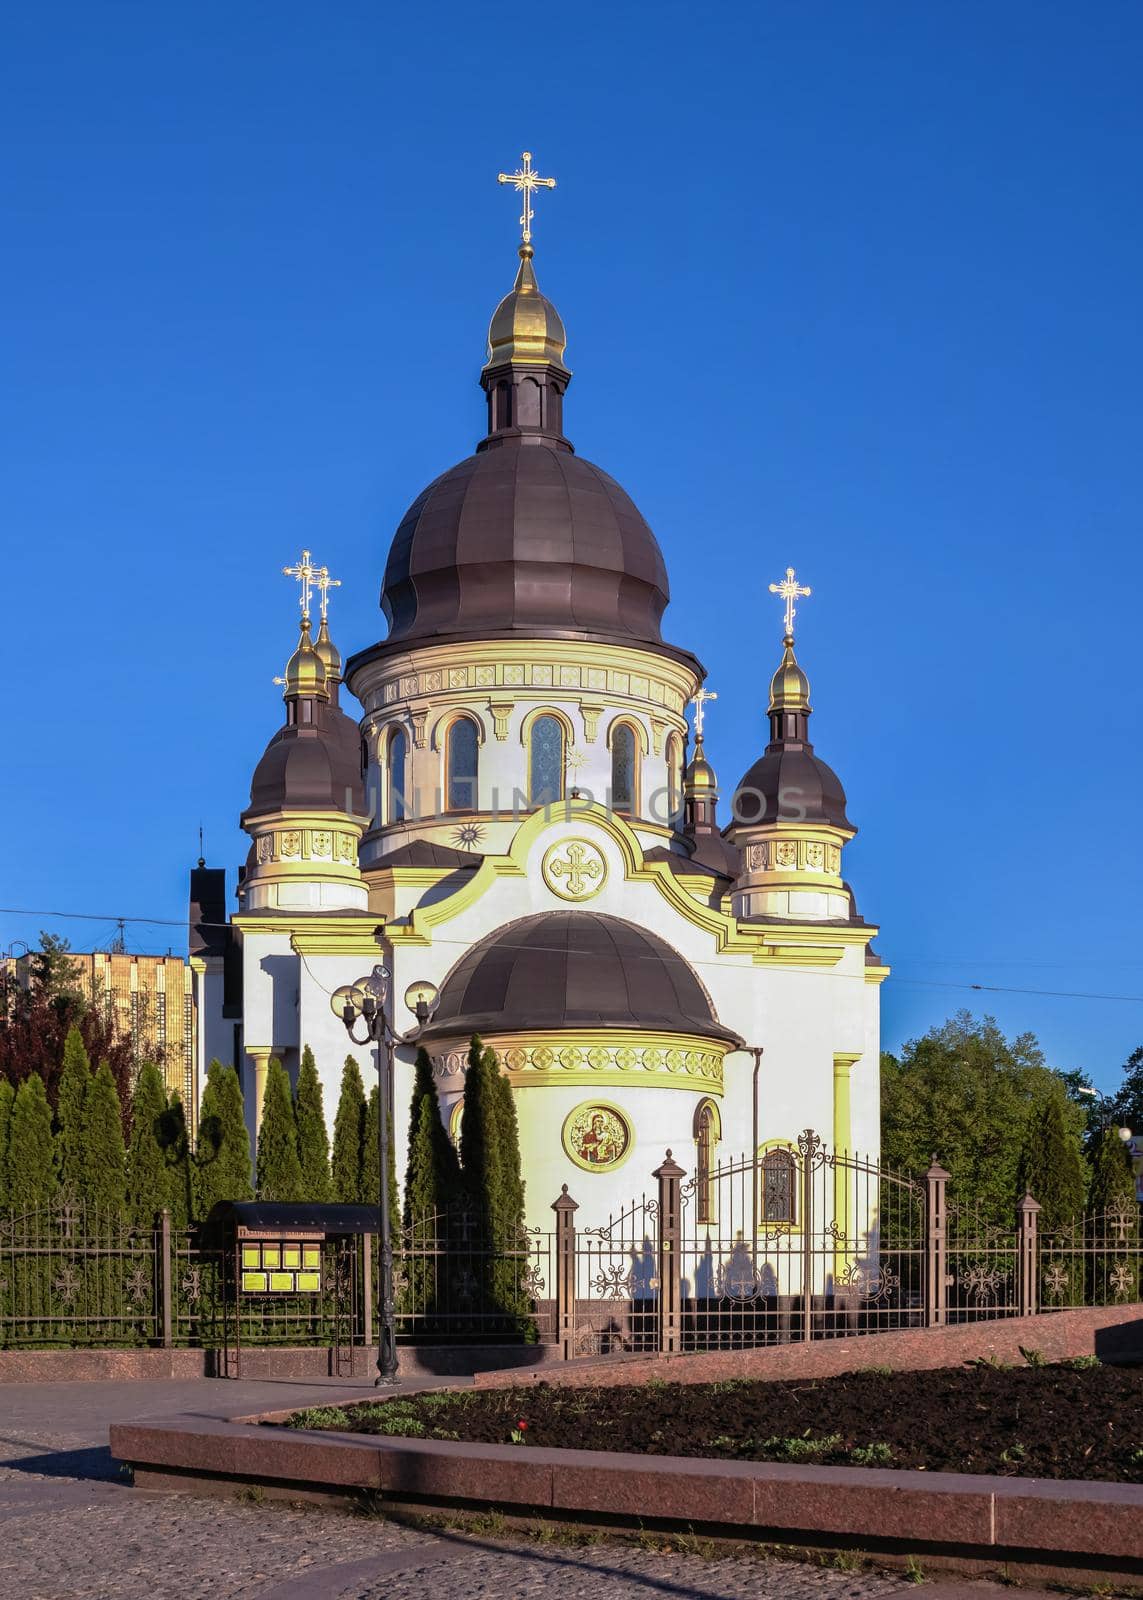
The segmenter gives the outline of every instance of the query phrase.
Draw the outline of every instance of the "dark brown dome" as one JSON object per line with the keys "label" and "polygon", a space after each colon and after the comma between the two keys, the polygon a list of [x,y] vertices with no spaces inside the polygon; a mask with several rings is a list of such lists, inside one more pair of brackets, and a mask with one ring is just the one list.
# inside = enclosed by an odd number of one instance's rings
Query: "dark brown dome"
{"label": "dark brown dome", "polygon": [[743,777],[735,798],[735,822],[738,826],[781,821],[802,821],[827,824],[845,829],[853,828],[846,814],[846,796],[840,780],[834,771],[814,753],[813,746],[807,743],[773,742]]}
{"label": "dark brown dome", "polygon": [[250,803],[243,820],[282,810],[327,809],[362,815],[366,807],[361,768],[359,731],[355,722],[337,707],[321,701],[311,701],[313,722],[287,723],[272,738],[256,768],[252,782]]}
{"label": "dark brown dome", "polygon": [[488,936],[462,957],[443,984],[439,1005],[423,1037],[430,1038],[539,1029],[616,1028],[690,1034],[740,1045],[739,1037],[716,1021],[710,1002],[689,964],[662,939],[621,919],[583,911],[558,911],[521,918]]}
{"label": "dark brown dome", "polygon": [[624,490],[603,471],[552,440],[534,437],[510,439],[472,455],[435,480],[410,507],[396,533],[386,567],[381,603],[390,624],[389,644],[453,637],[552,634],[661,645],[660,620],[670,595],[666,568],[656,538]]}

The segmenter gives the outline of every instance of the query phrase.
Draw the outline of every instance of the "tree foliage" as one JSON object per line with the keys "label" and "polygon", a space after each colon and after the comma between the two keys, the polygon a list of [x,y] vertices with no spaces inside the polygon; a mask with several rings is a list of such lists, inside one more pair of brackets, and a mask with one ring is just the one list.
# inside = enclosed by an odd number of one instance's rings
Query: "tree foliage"
{"label": "tree foliage", "polygon": [[67,1033],[58,1083],[56,1107],[56,1156],[58,1177],[62,1187],[77,1197],[83,1187],[86,1134],[85,1119],[92,1078],[90,1063],[79,1028],[73,1025]]}
{"label": "tree foliage", "polygon": [[461,1186],[460,1166],[456,1151],[442,1121],[438,1096],[430,1059],[422,1046],[417,1052],[411,1105],[404,1196],[404,1222],[406,1227],[417,1226],[420,1221],[444,1212],[459,1198]]}
{"label": "tree foliage", "polygon": [[335,1117],[332,1156],[331,1186],[334,1200],[340,1203],[358,1203],[362,1188],[362,1164],[366,1107],[364,1088],[359,1067],[354,1057],[347,1055],[344,1065],[338,1105]]}
{"label": "tree foliage", "polygon": [[331,1199],[331,1180],[329,1158],[329,1143],[325,1120],[322,1088],[312,1050],[308,1045],[303,1049],[296,1088],[295,1107],[298,1152],[302,1175],[303,1198],[309,1202],[324,1203]]}
{"label": "tree foliage", "polygon": [[9,1146],[10,1125],[15,1093],[13,1087],[6,1079],[0,1079],[0,1210],[9,1204],[8,1156]]}
{"label": "tree foliage", "polygon": [[191,1157],[189,1132],[181,1098],[176,1090],[171,1094],[169,1104],[162,1116],[160,1126],[166,1176],[166,1204],[171,1213],[172,1227],[185,1229],[195,1219],[197,1207],[197,1194],[194,1169]]}
{"label": "tree foliage", "polygon": [[23,1079],[16,1093],[10,1123],[8,1173],[10,1203],[14,1211],[23,1211],[48,1204],[55,1194],[57,1185],[52,1129],[52,1116],[43,1081],[37,1074]]}
{"label": "tree foliage", "polygon": [[257,1196],[262,1200],[283,1203],[297,1203],[303,1199],[303,1177],[298,1152],[297,1129],[288,1073],[280,1060],[273,1056],[268,1062],[257,1146]]}
{"label": "tree foliage", "polygon": [[168,1109],[167,1096],[161,1073],[153,1063],[144,1063],[137,1078],[131,1106],[131,1133],[127,1156],[127,1189],[128,1209],[131,1220],[138,1227],[153,1227],[157,1214],[168,1206],[169,1192],[166,1160],[162,1140],[164,1116]]}
{"label": "tree foliage", "polygon": [[81,1195],[104,1213],[124,1215],[126,1206],[126,1164],[119,1096],[110,1068],[103,1062],[89,1083],[85,1106],[85,1131],[81,1148],[82,1158]]}
{"label": "tree foliage", "polygon": [[1060,1076],[1047,1067],[1035,1037],[1027,1033],[1008,1041],[991,1017],[979,1020],[964,1011],[905,1046],[900,1057],[882,1056],[882,1156],[887,1166],[912,1174],[923,1174],[935,1154],[951,1174],[949,1200],[979,1207],[982,1221],[1011,1228],[1018,1194],[1020,1162],[1032,1128],[1050,1098],[1060,1103],[1066,1138],[1078,1152],[1085,1112],[1063,1096]]}
{"label": "tree foliage", "polygon": [[[357,1198],[359,1203],[375,1207],[379,1205],[379,1182],[380,1160],[379,1135],[379,1092],[376,1084],[369,1094],[363,1127],[362,1164],[362,1178]],[[399,1244],[401,1219],[396,1173],[396,1159],[391,1118],[388,1130],[388,1195],[390,1230],[390,1238],[395,1248]]]}
{"label": "tree foliage", "polygon": [[1136,1135],[1143,1136],[1143,1045],[1133,1051],[1123,1066],[1123,1081],[1111,1104],[1110,1110],[1114,1119],[1119,1125],[1131,1128]]}
{"label": "tree foliage", "polygon": [[1119,1136],[1117,1128],[1113,1126],[1104,1130],[1095,1150],[1088,1200],[1088,1211],[1098,1217],[1122,1205],[1130,1212],[1136,1205],[1135,1178],[1131,1158],[1126,1144]]}
{"label": "tree foliage", "polygon": [[250,1142],[241,1087],[236,1069],[213,1059],[210,1065],[201,1104],[194,1168],[197,1212],[204,1218],[219,1201],[250,1200],[252,1196]]}
{"label": "tree foliage", "polygon": [[1028,1125],[1017,1174],[1017,1189],[1020,1195],[1031,1194],[1040,1205],[1039,1227],[1046,1231],[1060,1228],[1079,1218],[1084,1208],[1085,1177],[1078,1130],[1073,1119],[1070,1127],[1065,1114],[1065,1100],[1062,1089],[1045,1097]]}

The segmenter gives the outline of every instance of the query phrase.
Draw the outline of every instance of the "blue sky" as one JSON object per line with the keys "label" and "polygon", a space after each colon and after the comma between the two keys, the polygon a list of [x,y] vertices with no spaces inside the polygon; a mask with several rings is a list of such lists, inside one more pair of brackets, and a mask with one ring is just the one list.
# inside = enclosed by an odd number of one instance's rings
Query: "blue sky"
{"label": "blue sky", "polygon": [[[377,591],[392,530],[421,485],[468,452],[483,429],[478,374],[488,316],[514,273],[516,198],[493,181],[527,146],[560,187],[538,203],[536,270],[569,327],[569,436],[627,486],[661,539],[673,581],[666,635],[699,653],[719,694],[707,743],[727,786],[763,746],[766,684],[779,655],[780,613],[765,588],[791,562],[816,592],[800,611],[799,652],[814,687],[816,747],[842,774],[861,833],[849,851],[849,874],[895,973],[883,995],[890,1046],[967,1004],[1041,1036],[1053,1064],[1086,1067],[1106,1087],[1143,1034],[1142,1004],[972,991],[966,984],[1143,996],[1139,934],[1139,585],[1143,107],[1143,9],[1133,3],[985,3],[591,4],[507,12],[480,6],[62,4],[10,11],[0,66],[2,519],[8,619],[2,902],[37,915],[0,915],[0,944],[65,927],[77,948],[107,941],[116,916],[180,919],[201,820],[211,862],[237,865],[250,771],[281,717],[274,677],[294,643],[295,599],[279,569],[306,544],[343,579],[332,618],[346,652],[381,636]],[[181,929],[130,921],[133,949],[180,949]],[[43,909],[93,913],[95,922],[56,923]]]}

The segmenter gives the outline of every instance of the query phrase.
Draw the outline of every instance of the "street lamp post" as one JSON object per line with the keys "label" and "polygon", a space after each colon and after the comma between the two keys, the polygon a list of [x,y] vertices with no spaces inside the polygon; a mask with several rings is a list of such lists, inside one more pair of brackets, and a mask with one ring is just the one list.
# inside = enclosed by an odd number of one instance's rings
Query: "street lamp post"
{"label": "street lamp post", "polygon": [[[405,1034],[396,1033],[385,1010],[390,991],[391,971],[381,962],[365,977],[337,989],[331,997],[331,1008],[341,1019],[353,1044],[373,1043],[378,1074],[378,1108],[380,1308],[376,1386],[391,1385],[397,1381],[398,1365],[395,1337],[395,1305],[393,1285],[393,1257],[389,1195],[390,1122],[395,1045],[414,1041],[430,1018],[438,997],[435,987],[427,983],[413,984],[404,998],[416,1016],[417,1026]],[[354,1030],[359,1019],[365,1023],[366,1037],[360,1040]]]}
{"label": "street lamp post", "polygon": [[[1112,1103],[1108,1096],[1094,1087],[1085,1086],[1078,1089],[1077,1094],[1088,1099],[1098,1101],[1101,1134],[1107,1132],[1111,1126],[1112,1116],[1111,1107]],[[1126,1144],[1133,1138],[1133,1129],[1121,1126],[1116,1129],[1119,1138]]]}

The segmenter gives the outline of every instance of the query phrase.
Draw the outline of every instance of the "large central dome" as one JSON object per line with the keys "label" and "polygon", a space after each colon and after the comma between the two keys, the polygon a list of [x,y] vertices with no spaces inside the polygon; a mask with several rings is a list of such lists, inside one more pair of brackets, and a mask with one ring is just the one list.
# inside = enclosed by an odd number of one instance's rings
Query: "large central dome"
{"label": "large central dome", "polygon": [[555,307],[540,294],[526,244],[515,285],[493,314],[481,383],[488,397],[488,433],[473,455],[440,476],[417,497],[398,527],[387,561],[380,602],[390,625],[389,637],[350,665],[412,644],[519,636],[568,638],[664,649],[659,623],[670,596],[664,559],[653,533],[625,491],[606,472],[577,456],[563,433],[563,398],[571,375],[564,363],[565,331]]}
{"label": "large central dome", "polygon": [[612,478],[556,440],[519,435],[461,461],[424,490],[405,515],[390,550],[381,600],[393,643],[447,637],[560,634],[653,645],[661,643],[660,619],[670,596],[666,568],[656,539],[628,495]]}

